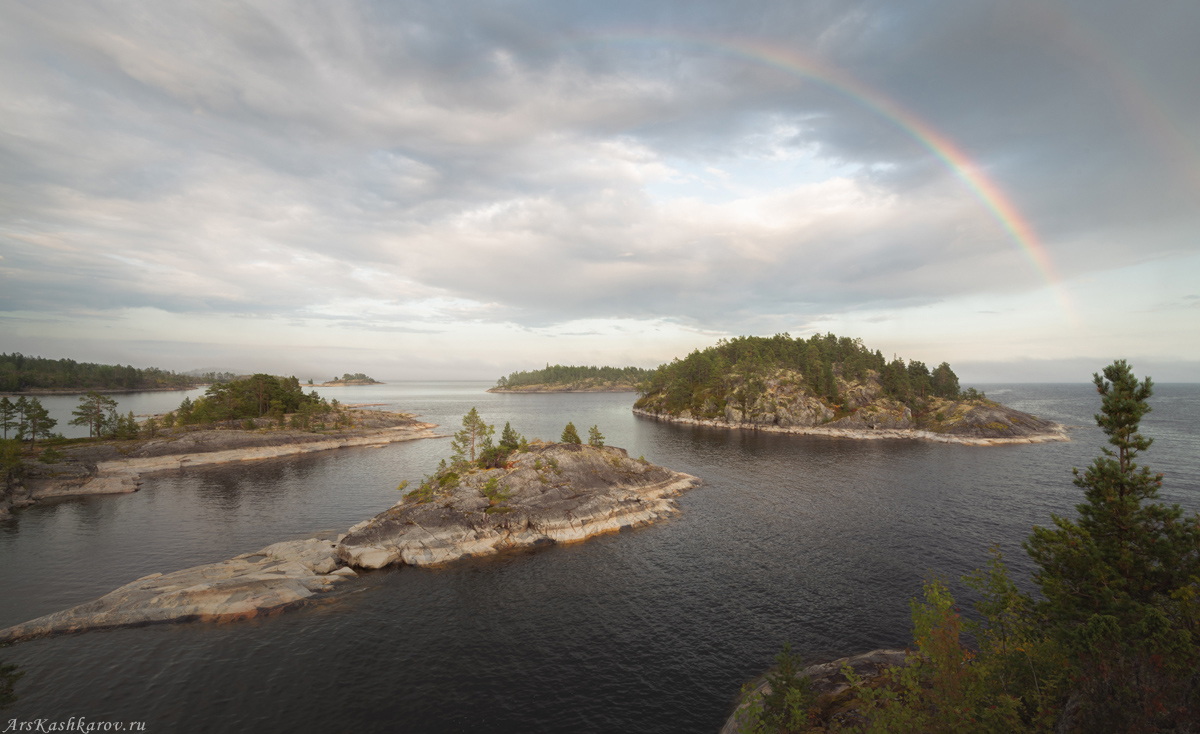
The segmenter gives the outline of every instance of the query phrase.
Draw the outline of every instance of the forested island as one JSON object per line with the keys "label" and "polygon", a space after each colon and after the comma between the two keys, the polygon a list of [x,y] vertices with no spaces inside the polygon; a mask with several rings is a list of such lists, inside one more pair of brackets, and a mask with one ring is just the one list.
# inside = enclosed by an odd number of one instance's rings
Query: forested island
{"label": "forested island", "polygon": [[87,390],[124,391],[187,389],[215,381],[216,375],[197,375],[181,374],[152,367],[147,368],[79,362],[69,359],[51,359],[25,355],[18,353],[0,353],[0,392],[67,392]]}
{"label": "forested island", "polygon": [[507,376],[499,378],[495,386],[487,391],[492,393],[545,392],[636,392],[638,384],[651,376],[652,370],[632,366],[623,368],[587,366],[547,365],[544,369],[514,372]]}
{"label": "forested island", "polygon": [[781,334],[770,337],[738,337],[660,366],[641,383],[635,413],[674,421],[728,427],[745,427],[791,433],[825,434],[860,438],[911,437],[970,443],[992,443],[1067,440],[1064,427],[995,403],[973,388],[963,391],[952,368],[945,361],[932,369],[922,362],[895,357],[889,362],[879,350],[871,351],[859,340],[829,334],[803,339]]}
{"label": "forested island", "polygon": [[209,464],[271,458],[351,446],[369,446],[432,437],[433,424],[418,422],[410,414],[366,409],[323,399],[314,390],[305,394],[297,378],[257,374],[245,378],[211,385],[200,398],[185,397],[177,409],[139,421],[133,413],[119,414],[115,399],[94,391],[81,396],[71,424],[88,427],[89,438],[67,439],[51,432],[56,422],[48,418],[35,399],[20,398],[17,404],[0,397],[0,422],[5,430],[0,443],[0,515],[45,497],[136,492],[142,473]]}
{"label": "forested island", "polygon": [[321,384],[322,387],[360,385],[366,385],[385,384],[374,379],[362,373],[345,373],[341,378],[337,378]]}

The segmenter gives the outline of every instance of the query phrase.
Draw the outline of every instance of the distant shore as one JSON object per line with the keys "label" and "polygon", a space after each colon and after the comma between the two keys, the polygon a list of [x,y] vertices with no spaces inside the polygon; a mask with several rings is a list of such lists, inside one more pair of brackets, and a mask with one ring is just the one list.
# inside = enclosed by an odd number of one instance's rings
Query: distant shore
{"label": "distant shore", "polygon": [[18,397],[24,395],[82,395],[92,392],[104,394],[121,394],[147,392],[187,391],[208,386],[211,383],[202,383],[197,385],[176,387],[130,388],[32,388],[16,392],[8,391],[0,391],[0,396]]}
{"label": "distant shore", "polygon": [[504,388],[494,387],[486,391],[490,393],[637,393],[637,387],[629,385],[594,386],[566,385],[531,385],[513,388],[509,387]]}
{"label": "distant shore", "polygon": [[307,385],[304,387],[328,387],[351,386],[360,386],[383,385],[387,384],[387,383],[376,381],[364,381],[355,380],[351,381],[339,381],[322,383],[315,385]]}

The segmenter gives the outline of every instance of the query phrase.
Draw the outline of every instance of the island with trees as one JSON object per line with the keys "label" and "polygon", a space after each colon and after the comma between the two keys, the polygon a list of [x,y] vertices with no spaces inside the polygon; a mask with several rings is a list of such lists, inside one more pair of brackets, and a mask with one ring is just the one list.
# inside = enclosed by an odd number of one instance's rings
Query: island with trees
{"label": "island with trees", "polygon": [[341,378],[335,378],[329,381],[320,384],[321,387],[351,386],[360,385],[376,385],[387,384],[378,381],[362,373],[344,373]]}
{"label": "island with trees", "polygon": [[637,386],[651,374],[651,370],[632,366],[620,368],[611,367],[547,365],[544,369],[514,372],[498,379],[496,385],[487,391],[493,393],[599,392],[637,392]]}
{"label": "island with trees", "polygon": [[390,509],[349,529],[335,540],[319,538],[281,542],[226,561],[138,579],[98,599],[0,631],[0,644],[66,633],[168,622],[241,620],[294,607],[358,574],[357,569],[373,569],[395,564],[425,566],[527,546],[575,541],[657,521],[679,511],[672,497],[701,484],[698,478],[630,458],[624,449],[607,446],[598,425],[590,427],[586,444],[573,423],[568,423],[557,443],[525,439],[507,422],[497,442],[494,429],[472,407],[452,439],[450,456],[414,489],[401,482],[402,500]]}
{"label": "island with trees", "polygon": [[14,353],[0,353],[0,393],[16,393],[39,394],[68,393],[92,390],[107,392],[133,392],[163,390],[185,390],[215,381],[214,375],[181,374],[156,368],[137,368],[130,366],[82,363],[69,359],[51,359]]}
{"label": "island with trees", "polygon": [[50,430],[55,426],[35,399],[0,397],[0,425],[4,437],[0,446],[0,515],[45,497],[135,492],[144,473],[203,465],[280,457],[350,446],[374,446],[435,436],[432,424],[417,421],[409,414],[369,409],[327,401],[314,391],[305,394],[297,378],[257,374],[245,378],[210,385],[202,397],[185,397],[176,410],[138,420],[132,413],[120,414],[115,399],[94,391],[81,396],[71,424],[88,427],[88,438],[66,439]]}
{"label": "island with trees", "polygon": [[932,369],[920,361],[886,360],[881,352],[868,349],[861,340],[827,334],[804,339],[782,334],[771,337],[738,337],[658,367],[640,385],[634,412],[643,416],[683,423],[778,432],[862,438],[902,437],[983,445],[1069,440],[1064,426],[998,404],[973,388],[962,390],[954,370],[945,361]]}

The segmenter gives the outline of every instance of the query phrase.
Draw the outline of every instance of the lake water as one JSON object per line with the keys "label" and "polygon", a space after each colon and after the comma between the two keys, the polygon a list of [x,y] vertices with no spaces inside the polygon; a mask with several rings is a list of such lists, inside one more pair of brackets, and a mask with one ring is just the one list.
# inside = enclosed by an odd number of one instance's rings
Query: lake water
{"label": "lake water", "polygon": [[[906,440],[860,441],[675,426],[632,416],[630,394],[492,395],[483,383],[446,382],[325,389],[342,402],[383,403],[453,430],[472,405],[499,431],[506,419],[527,436],[555,439],[569,419],[582,431],[597,423],[611,444],[656,463],[703,477],[705,484],[678,499],[682,512],[666,522],[581,543],[460,562],[438,569],[391,569],[367,573],[330,600],[276,617],[235,624],[160,625],[28,642],[0,651],[0,659],[21,665],[20,702],[2,718],[147,721],[147,731],[716,732],[744,681],[764,671],[785,640],[811,659],[909,642],[908,601],[930,574],[949,579],[961,603],[971,600],[956,578],[987,562],[989,545],[999,542],[1023,584],[1031,568],[1019,547],[1033,524],[1050,524],[1050,513],[1072,514],[1083,493],[1071,484],[1070,467],[1088,465],[1104,441],[1092,420],[1100,402],[1091,385],[983,385],[990,398],[1076,427],[1072,443],[974,448]],[[67,499],[23,509],[0,523],[0,628],[89,600],[141,576],[225,559],[282,540],[343,530],[397,502],[400,480],[418,480],[449,452],[447,439],[157,475],[133,495]],[[1200,385],[1159,385],[1142,428],[1157,441],[1143,458],[1166,476],[1163,498],[1200,510]],[[116,396],[123,410],[162,412],[179,404],[182,392]],[[67,415],[76,398],[53,397],[65,407]]]}

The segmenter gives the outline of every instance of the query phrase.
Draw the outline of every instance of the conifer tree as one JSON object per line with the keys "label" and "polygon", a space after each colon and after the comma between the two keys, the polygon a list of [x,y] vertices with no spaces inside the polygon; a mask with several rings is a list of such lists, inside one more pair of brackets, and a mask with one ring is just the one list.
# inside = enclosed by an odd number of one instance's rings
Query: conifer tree
{"label": "conifer tree", "polygon": [[28,407],[28,399],[24,396],[19,396],[14,405],[16,425],[16,438],[23,441],[26,430],[26,414]]}
{"label": "conifer tree", "polygon": [[594,425],[589,430],[588,444],[597,447],[603,447],[605,438],[598,429],[598,425]]}
{"label": "conifer tree", "polygon": [[56,419],[50,418],[48,411],[42,405],[38,399],[34,398],[29,401],[26,410],[26,421],[27,431],[33,445],[36,445],[37,438],[49,438],[52,430],[57,423]]}
{"label": "conifer tree", "polygon": [[1194,599],[1200,578],[1200,515],[1185,517],[1178,505],[1167,506],[1156,501],[1163,478],[1135,460],[1153,441],[1139,432],[1140,419],[1151,409],[1146,402],[1153,392],[1150,378],[1139,383],[1123,359],[1093,377],[1102,399],[1102,411],[1095,419],[1112,444],[1082,473],[1075,469],[1075,484],[1085,491],[1086,502],[1078,505],[1079,521],[1053,516],[1054,528],[1036,528],[1025,547],[1039,568],[1033,577],[1046,598],[1041,607],[1054,635],[1077,660],[1076,691],[1079,698],[1078,723],[1086,730],[1118,731],[1157,730],[1173,712],[1188,708],[1189,682],[1200,662],[1200,639]]}
{"label": "conifer tree", "polygon": [[569,422],[566,426],[560,438],[560,443],[581,444],[582,441],[573,422]]}
{"label": "conifer tree", "polygon": [[478,413],[476,408],[472,407],[462,420],[462,429],[455,433],[451,446],[452,452],[452,458],[455,463],[469,462],[474,463],[478,454],[492,446],[491,437],[494,433],[494,427],[485,423]]}
{"label": "conifer tree", "polygon": [[0,399],[0,427],[3,431],[3,439],[7,440],[9,429],[14,429],[17,427],[16,414],[16,410],[14,405],[6,395]]}
{"label": "conifer tree", "polygon": [[515,430],[511,428],[510,422],[506,422],[501,435],[499,446],[509,452],[516,450],[520,445],[522,438]]}
{"label": "conifer tree", "polygon": [[117,405],[115,400],[94,391],[90,391],[79,399],[79,404],[71,414],[75,417],[70,421],[70,425],[89,426],[89,436],[101,436],[110,416],[114,412]]}

